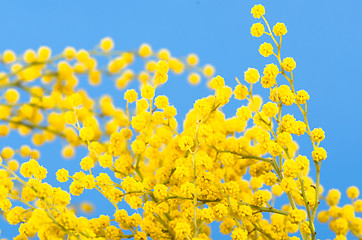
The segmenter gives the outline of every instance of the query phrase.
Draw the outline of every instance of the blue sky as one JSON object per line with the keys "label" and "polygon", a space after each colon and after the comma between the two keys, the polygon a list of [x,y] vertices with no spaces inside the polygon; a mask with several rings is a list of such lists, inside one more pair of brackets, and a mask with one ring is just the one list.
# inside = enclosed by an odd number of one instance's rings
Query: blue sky
{"label": "blue sky", "polygon": [[[96,1],[92,0],[84,1],[0,1],[0,23],[1,28],[0,51],[11,49],[18,53],[44,45],[51,47],[54,53],[59,53],[67,46],[89,49],[93,48],[102,37],[109,36],[113,38],[117,49],[122,50],[137,49],[142,42],[150,43],[154,49],[168,48],[174,56],[185,56],[192,51],[199,55],[201,64],[212,63],[216,68],[217,73],[223,76],[227,84],[235,86],[234,76],[242,78],[243,72],[249,67],[261,68],[272,60],[258,55],[258,46],[269,38],[254,38],[249,34],[251,24],[259,21],[252,18],[250,8],[255,4],[260,3],[266,6],[266,17],[272,25],[277,22],[285,22],[289,32],[283,40],[282,56],[293,56],[298,64],[295,73],[295,85],[297,89],[306,89],[311,97],[308,110],[311,127],[322,127],[326,133],[326,139],[322,144],[328,152],[328,158],[322,165],[321,184],[327,189],[338,188],[344,193],[346,188],[351,185],[362,187],[361,169],[362,117],[361,107],[362,99],[362,27],[362,1],[356,0],[322,1],[300,1],[280,0],[276,1],[212,0],[172,0]],[[171,77],[165,91],[171,96],[169,101],[177,107],[179,120],[191,108],[195,99],[206,96],[211,93],[203,85],[193,88],[187,85],[184,74],[182,77]],[[58,158],[53,156],[51,151],[60,147],[55,145],[43,149],[43,158],[52,156],[54,170],[62,164]],[[309,156],[311,149],[310,144],[302,138],[300,152]],[[13,134],[9,140],[0,139],[0,146],[20,143]],[[330,237],[323,227],[320,238]],[[263,97],[268,93],[259,87],[257,90]],[[232,103],[230,109],[235,109],[238,103]],[[11,237],[12,232],[3,236]],[[44,164],[49,167],[49,160]]]}

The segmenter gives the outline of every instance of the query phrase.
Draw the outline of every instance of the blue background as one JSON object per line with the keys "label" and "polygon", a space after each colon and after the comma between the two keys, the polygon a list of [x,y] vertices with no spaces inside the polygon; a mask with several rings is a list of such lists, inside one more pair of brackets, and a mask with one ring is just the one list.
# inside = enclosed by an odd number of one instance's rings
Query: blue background
{"label": "blue background", "polygon": [[[362,58],[362,1],[356,0],[324,1],[271,1],[217,0],[111,1],[0,1],[1,12],[0,17],[1,26],[0,51],[11,49],[20,54],[30,47],[36,49],[42,45],[50,46],[55,54],[59,53],[67,46],[78,48],[92,49],[102,37],[109,36],[113,38],[117,49],[124,50],[137,49],[141,43],[147,42],[155,49],[168,48],[174,56],[182,57],[193,51],[199,55],[201,64],[211,63],[215,66],[217,73],[224,77],[228,85],[235,86],[234,76],[241,78],[248,67],[254,67],[260,70],[274,59],[261,57],[258,52],[259,45],[265,41],[270,41],[269,37],[254,38],[249,34],[252,23],[260,21],[252,18],[250,8],[255,4],[260,3],[266,6],[266,17],[272,25],[278,21],[286,23],[288,34],[283,38],[282,57],[291,56],[296,60],[295,81],[296,89],[306,89],[311,97],[309,108],[309,119],[311,127],[322,127],[326,133],[326,138],[322,145],[328,151],[328,159],[322,163],[321,181],[325,189],[338,188],[344,194],[347,187],[351,185],[362,187],[361,170],[361,146]],[[181,77],[171,76],[165,91],[170,97],[170,101],[178,110],[178,120],[182,119],[197,98],[207,96],[211,92],[204,87],[204,81],[200,86],[192,87],[187,84],[185,74]],[[76,159],[65,163],[58,156],[61,140],[41,148],[42,157],[41,161],[53,174],[58,167],[74,167],[82,154],[78,154]],[[18,134],[11,134],[9,139],[0,139],[0,147],[7,145],[17,147],[30,139],[18,140]],[[311,148],[310,143],[303,137],[299,140],[301,153],[310,156]],[[317,233],[320,238],[334,238],[324,225]],[[2,237],[11,237],[15,235],[16,227],[2,230]],[[231,116],[240,103],[234,101],[226,109],[227,115]],[[258,87],[257,92],[266,98],[268,92]],[[86,196],[100,198],[100,195],[88,193]],[[103,209],[97,209],[96,215],[101,213]],[[120,102],[123,94],[118,92]],[[347,199],[343,197],[343,202],[347,204]],[[302,117],[296,113],[297,118]]]}

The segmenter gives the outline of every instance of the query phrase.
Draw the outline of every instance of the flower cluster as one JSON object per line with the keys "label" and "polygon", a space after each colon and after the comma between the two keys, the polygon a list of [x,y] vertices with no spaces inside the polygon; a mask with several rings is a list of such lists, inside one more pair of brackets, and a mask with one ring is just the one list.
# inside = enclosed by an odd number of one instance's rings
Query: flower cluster
{"label": "flower cluster", "polygon": [[[43,166],[39,151],[26,145],[18,149],[5,147],[1,150],[0,167],[0,211],[8,223],[19,226],[19,235],[13,239],[22,240],[37,236],[40,240],[53,239],[147,239],[206,240],[211,238],[209,223],[220,222],[220,233],[230,235],[233,240],[260,239],[278,239],[283,240],[316,239],[315,219],[328,223],[338,240],[346,239],[348,232],[362,238],[362,220],[354,214],[362,211],[362,200],[357,200],[360,191],[355,187],[348,188],[347,194],[353,204],[338,208],[340,192],[332,189],[324,198],[320,180],[321,165],[328,155],[321,145],[326,135],[320,127],[312,129],[308,122],[307,105],[310,97],[306,90],[295,90],[293,72],[297,64],[292,57],[281,58],[282,37],[288,32],[285,24],[277,22],[272,29],[265,17],[265,8],[259,4],[251,9],[253,17],[264,21],[252,24],[251,33],[254,37],[269,36],[272,41],[260,44],[259,53],[264,57],[275,56],[275,62],[268,63],[263,70],[249,68],[244,71],[244,82],[238,80],[235,87],[228,86],[223,76],[214,76],[214,69],[210,64],[200,68],[197,55],[191,54],[183,58],[175,58],[166,48],[156,52],[147,44],[142,44],[137,51],[116,51],[112,38],[104,38],[95,49],[90,51],[68,47],[60,55],[52,56],[50,48],[42,47],[36,51],[28,50],[20,56],[8,49],[1,56],[1,61],[10,71],[0,73],[0,88],[4,91],[0,103],[0,135],[5,138],[12,131],[31,137],[34,147],[59,139],[63,142],[62,157],[72,159],[77,148],[86,148],[88,153],[79,160],[79,170],[60,168],[55,175],[61,187],[54,187],[47,183],[47,169]],[[196,85],[205,77],[213,94],[195,101],[193,107],[184,118],[182,128],[176,116],[178,111],[167,96],[158,94],[158,89],[166,85],[171,73],[178,74],[188,71],[188,82]],[[113,214],[106,213],[95,218],[86,218],[77,211],[91,212],[98,207],[87,200],[79,206],[72,205],[72,196],[80,196],[87,191],[96,191],[111,203]],[[80,82],[85,77],[91,86],[98,86],[106,79],[113,79],[116,88],[123,91],[124,108],[118,107],[120,99],[105,95],[98,99],[91,98]],[[299,155],[297,138],[303,135],[309,138],[313,149],[308,156]],[[258,95],[253,94],[253,86],[259,82],[270,94],[266,102]],[[232,117],[226,117],[222,108],[231,101],[238,101],[239,105]],[[300,109],[302,118],[298,119],[287,111],[286,105]],[[139,73],[132,70],[133,63],[143,59],[144,67]],[[331,207],[328,211],[316,212],[322,199]],[[121,208],[125,203],[138,212],[132,214]],[[282,208],[276,208],[275,203],[281,204],[282,198],[287,200]],[[317,173],[315,180],[308,175],[311,169]],[[133,80],[138,82],[139,89],[131,88]]]}

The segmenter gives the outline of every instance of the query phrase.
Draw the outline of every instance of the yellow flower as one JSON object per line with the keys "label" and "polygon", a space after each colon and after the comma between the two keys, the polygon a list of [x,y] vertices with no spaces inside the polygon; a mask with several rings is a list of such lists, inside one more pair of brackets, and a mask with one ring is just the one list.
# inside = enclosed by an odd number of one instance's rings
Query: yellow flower
{"label": "yellow flower", "polygon": [[194,66],[198,64],[199,60],[197,55],[192,53],[193,54],[190,54],[188,55],[186,60],[187,62],[190,66]]}
{"label": "yellow flower", "polygon": [[248,70],[244,72],[244,77],[245,81],[247,81],[249,83],[253,84],[258,82],[260,77],[258,70],[253,68],[248,68]]}
{"label": "yellow flower", "polygon": [[347,196],[351,199],[356,199],[359,195],[359,190],[356,186],[352,186],[348,188],[347,191]]}
{"label": "yellow flower", "polygon": [[298,103],[301,104],[305,104],[308,99],[309,101],[309,97],[310,98],[308,93],[304,90],[301,90],[297,92],[297,94],[296,98]]}
{"label": "yellow flower", "polygon": [[132,151],[136,154],[141,154],[146,150],[146,146],[144,142],[140,140],[138,140],[136,139],[131,145]]}
{"label": "yellow flower", "polygon": [[6,216],[6,220],[12,225],[15,225],[21,222],[22,222],[25,217],[25,209],[24,209],[21,207],[16,206],[9,211]]}
{"label": "yellow flower", "polygon": [[65,120],[67,124],[69,124],[74,125],[76,122],[77,118],[76,117],[76,113],[75,115],[74,111],[68,111],[67,113],[66,111],[64,118],[65,116]]}
{"label": "yellow flower", "polygon": [[279,186],[281,185],[275,185],[272,187],[272,191],[274,195],[279,196],[283,193],[283,191],[281,187]]}
{"label": "yellow flower", "polygon": [[39,48],[37,53],[38,57],[38,61],[41,62],[47,61],[50,58],[51,54],[51,49],[48,47],[43,46]]}
{"label": "yellow flower", "polygon": [[287,58],[284,58],[282,63],[281,65],[284,70],[288,72],[290,72],[296,68],[296,63],[293,58],[289,57],[285,57]]}
{"label": "yellow flower", "polygon": [[283,191],[287,193],[289,193],[295,190],[297,186],[295,180],[291,178],[283,178],[280,185]]}
{"label": "yellow flower", "polygon": [[264,42],[264,43],[260,45],[259,50],[259,52],[262,56],[267,57],[268,57],[273,54],[273,48],[272,44]]}
{"label": "yellow flower", "polygon": [[334,206],[338,204],[340,199],[341,195],[340,191],[336,189],[331,189],[328,193],[327,197],[326,201],[327,199],[327,204],[330,206]]}
{"label": "yellow flower", "polygon": [[100,84],[102,80],[101,73],[99,70],[93,69],[89,71],[89,83],[92,85],[98,85]]}
{"label": "yellow flower", "polygon": [[166,186],[162,184],[158,184],[154,187],[154,191],[153,193],[156,198],[161,201],[165,199],[167,196],[168,189],[167,186]]}
{"label": "yellow flower", "polygon": [[276,36],[281,36],[286,34],[287,32],[287,31],[286,27],[284,23],[279,23],[279,22],[275,24],[273,28],[273,31]]}
{"label": "yellow flower", "polygon": [[227,215],[228,211],[227,207],[223,204],[221,203],[216,204],[213,208],[213,212],[215,217],[217,221],[220,221]]}
{"label": "yellow flower", "polygon": [[81,49],[76,53],[76,57],[79,62],[86,63],[89,59],[89,54],[86,50],[82,49]]}
{"label": "yellow flower", "polygon": [[31,151],[30,147],[27,145],[23,145],[22,147],[21,145],[20,152],[21,156],[24,157],[28,157],[30,155]]}
{"label": "yellow flower", "polygon": [[238,227],[234,229],[231,235],[232,240],[246,240],[248,237],[248,232],[246,230],[239,227]]}
{"label": "yellow flower", "polygon": [[251,10],[251,14],[252,14],[254,18],[258,18],[262,17],[265,13],[265,9],[263,5],[259,4],[258,5],[254,5],[254,6]]}
{"label": "yellow flower", "polygon": [[193,137],[192,139],[190,136],[186,135],[183,136],[181,136],[179,140],[178,145],[182,151],[186,151],[193,147],[194,145]]}
{"label": "yellow flower", "polygon": [[106,168],[110,168],[113,164],[113,160],[112,155],[111,155],[107,153],[105,153],[100,156],[98,160],[101,167]]}
{"label": "yellow flower", "polygon": [[14,151],[11,147],[4,147],[1,152],[1,157],[5,159],[9,159],[13,157],[15,152]]}
{"label": "yellow flower", "polygon": [[263,74],[268,77],[272,78],[276,78],[279,73],[279,69],[278,66],[272,63],[273,64],[267,64],[263,71]]}
{"label": "yellow flower", "polygon": [[16,56],[14,52],[11,50],[5,50],[3,53],[2,58],[3,62],[7,64],[14,62],[16,60]]}
{"label": "yellow flower", "polygon": [[100,43],[100,46],[101,50],[105,51],[106,52],[107,52],[113,49],[114,45],[113,40],[109,37],[105,37],[107,38],[103,38]]}
{"label": "yellow flower", "polygon": [[11,159],[13,160],[8,161],[8,165],[9,169],[15,172],[16,171],[19,169],[19,164],[17,160]]}
{"label": "yellow flower", "polygon": [[241,106],[243,107],[238,108],[236,114],[236,116],[245,121],[248,121],[252,116],[252,112],[249,107],[245,106]]}
{"label": "yellow flower", "polygon": [[63,53],[66,58],[66,59],[70,60],[73,59],[76,55],[76,50],[72,47],[66,47],[63,52]]}
{"label": "yellow flower", "polygon": [[74,150],[73,146],[69,145],[68,145],[64,147],[62,151],[62,154],[64,158],[72,158],[74,155]]}
{"label": "yellow flower", "polygon": [[305,211],[297,209],[293,209],[293,211],[292,209],[289,215],[289,218],[291,222],[291,223],[295,224],[299,224],[301,222],[306,219],[307,215]]}
{"label": "yellow flower", "polygon": [[271,195],[269,191],[263,190],[257,190],[254,194],[253,199],[253,203],[258,206],[262,206],[266,204],[265,203],[271,199]]}
{"label": "yellow flower", "polygon": [[138,96],[137,92],[133,89],[131,89],[127,90],[124,94],[124,99],[130,103],[135,102],[137,100]]}
{"label": "yellow flower", "polygon": [[3,137],[7,136],[9,134],[10,130],[8,126],[6,125],[0,125],[0,136]]}
{"label": "yellow flower", "polygon": [[211,79],[211,81],[209,83],[209,87],[216,90],[216,89],[220,89],[220,88],[224,87],[225,84],[224,79],[223,77],[222,79],[222,77],[218,75],[218,76],[215,77]]}
{"label": "yellow flower", "polygon": [[319,147],[315,149],[312,153],[313,160],[316,162],[319,162],[326,159],[327,157],[327,153],[325,149],[321,147]]}
{"label": "yellow flower", "polygon": [[235,99],[242,100],[246,98],[248,96],[249,92],[247,87],[243,85],[242,86],[241,84],[236,86],[233,93],[235,97]]}
{"label": "yellow flower", "polygon": [[[300,226],[300,231],[302,234],[309,235],[311,234],[310,224],[309,221],[304,221]],[[312,224],[312,225],[314,229],[314,224]]]}
{"label": "yellow flower", "polygon": [[278,106],[277,105],[277,104],[271,102],[267,102],[269,103],[264,104],[262,108],[262,112],[267,116],[269,117],[273,117],[276,116],[279,110]]}
{"label": "yellow flower", "polygon": [[5,98],[7,102],[12,103],[16,103],[19,99],[19,94],[17,90],[13,89],[8,89],[5,93]]}
{"label": "yellow flower", "polygon": [[169,50],[167,49],[161,49],[158,51],[158,55],[159,59],[164,60],[170,60],[171,56],[171,54]]}
{"label": "yellow flower", "polygon": [[163,96],[157,96],[155,99],[155,106],[160,109],[163,109],[169,105],[169,102],[167,97],[162,95]]}
{"label": "yellow flower", "polygon": [[162,60],[158,62],[156,66],[157,73],[158,71],[161,74],[167,74],[169,70],[169,63],[168,65],[167,61]]}
{"label": "yellow flower", "polygon": [[84,159],[83,157],[80,163],[81,168],[86,171],[89,170],[94,167],[94,160],[92,158],[88,157],[84,157]]}
{"label": "yellow flower", "polygon": [[139,47],[138,53],[140,56],[141,57],[145,58],[150,56],[152,53],[152,51],[151,46],[145,43],[143,44]]}
{"label": "yellow flower", "polygon": [[79,135],[82,140],[87,141],[92,140],[94,136],[94,130],[90,127],[84,127],[80,129]]}
{"label": "yellow flower", "polygon": [[26,50],[23,56],[23,60],[27,63],[30,64],[36,61],[37,59],[35,51],[33,49],[30,49]]}
{"label": "yellow flower", "polygon": [[80,206],[81,210],[86,213],[92,213],[94,211],[94,207],[92,203],[88,202],[82,202]]}
{"label": "yellow flower", "polygon": [[325,132],[320,128],[316,128],[311,131],[311,132],[313,140],[313,141],[318,142],[320,142],[324,140],[325,136]]}
{"label": "yellow flower", "polygon": [[325,223],[329,221],[330,217],[330,216],[328,212],[329,211],[320,211],[317,216],[318,221],[323,222],[321,223]]}
{"label": "yellow flower", "polygon": [[212,65],[208,64],[206,64],[203,69],[203,74],[207,77],[212,77],[213,73],[214,75],[215,69]]}
{"label": "yellow flower", "polygon": [[153,87],[150,85],[144,85],[141,89],[141,96],[146,99],[151,99],[153,98],[155,94],[155,90],[154,87]]}
{"label": "yellow flower", "polygon": [[197,85],[201,80],[201,78],[200,74],[193,72],[194,73],[190,73],[188,76],[188,82],[193,85]]}
{"label": "yellow flower", "polygon": [[257,37],[259,37],[263,35],[264,31],[264,25],[261,23],[254,23],[251,28],[250,31],[252,35],[252,36]]}

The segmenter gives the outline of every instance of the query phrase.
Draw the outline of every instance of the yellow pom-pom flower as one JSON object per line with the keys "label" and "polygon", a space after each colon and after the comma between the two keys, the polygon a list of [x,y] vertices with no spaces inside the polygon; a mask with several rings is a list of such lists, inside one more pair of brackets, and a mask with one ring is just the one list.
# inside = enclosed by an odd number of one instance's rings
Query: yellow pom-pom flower
{"label": "yellow pom-pom flower", "polygon": [[63,52],[63,56],[64,55],[66,59],[70,60],[74,58],[76,56],[76,52],[75,48],[71,47],[66,47]]}
{"label": "yellow pom-pom flower", "polygon": [[167,61],[162,60],[158,62],[157,63],[156,68],[157,72],[158,72],[162,74],[167,74],[169,70],[170,67],[168,63],[167,62]]}
{"label": "yellow pom-pom flower", "polygon": [[182,151],[186,151],[193,147],[194,145],[194,143],[193,138],[187,135],[183,135],[185,136],[181,136],[179,140],[178,145]]}
{"label": "yellow pom-pom flower", "polygon": [[157,96],[155,99],[155,106],[160,109],[163,109],[169,105],[168,97],[166,96]]}
{"label": "yellow pom-pom flower", "polygon": [[231,235],[232,240],[246,240],[248,237],[248,233],[245,229],[238,227],[236,227],[233,231]]}
{"label": "yellow pom-pom flower", "polygon": [[263,5],[259,4],[258,5],[254,5],[254,6],[251,10],[251,14],[252,14],[254,18],[258,18],[258,19],[264,15],[265,13],[265,9]]}
{"label": "yellow pom-pom flower", "polygon": [[150,45],[145,43],[143,44],[139,47],[139,48],[138,52],[139,56],[144,58],[149,57],[152,53],[152,49]]}
{"label": "yellow pom-pom flower", "polygon": [[155,93],[155,88],[150,85],[144,85],[141,89],[141,96],[146,99],[152,99],[154,97]]}
{"label": "yellow pom-pom flower", "polygon": [[157,184],[154,188],[154,189],[153,193],[156,198],[161,201],[165,199],[167,196],[168,190],[167,186],[166,186],[163,184]]}
{"label": "yellow pom-pom flower", "polygon": [[193,54],[190,54],[188,55],[186,60],[188,65],[193,66],[197,65],[199,61],[199,59],[197,55],[192,53]]}
{"label": "yellow pom-pom flower", "polygon": [[14,62],[16,60],[16,56],[14,52],[10,50],[5,50],[3,53],[2,58],[3,62],[7,64]]}
{"label": "yellow pom-pom flower", "polygon": [[224,78],[218,75],[218,76],[215,77],[211,79],[211,81],[209,83],[209,87],[216,90],[216,89],[220,89],[225,86],[225,83]]}
{"label": "yellow pom-pom flower", "polygon": [[17,90],[13,89],[8,89],[5,93],[5,98],[7,102],[12,103],[12,104],[17,102],[19,99],[19,94]]}
{"label": "yellow pom-pom flower", "polygon": [[264,33],[264,29],[265,31],[264,25],[261,23],[254,23],[251,28],[250,31],[250,33],[253,35],[251,36],[257,37],[261,37]]}
{"label": "yellow pom-pom flower", "polygon": [[296,63],[293,58],[289,57],[285,57],[287,58],[284,58],[282,63],[281,65],[284,70],[288,72],[289,72],[293,71],[296,67]]}
{"label": "yellow pom-pom flower", "polygon": [[82,140],[87,141],[92,140],[94,136],[94,130],[90,127],[84,127],[80,129],[79,135]]}
{"label": "yellow pom-pom flower", "polygon": [[171,56],[171,54],[169,50],[164,48],[162,50],[161,48],[158,52],[158,55],[159,59],[164,60],[170,60]]}
{"label": "yellow pom-pom flower", "polygon": [[319,162],[326,159],[327,157],[327,153],[325,149],[321,147],[319,147],[315,149],[312,153],[313,160],[316,162]]}
{"label": "yellow pom-pom flower", "polygon": [[39,48],[37,53],[38,57],[38,59],[36,59],[40,62],[43,62],[48,60],[50,58],[51,54],[51,49],[49,47],[43,46]]}
{"label": "yellow pom-pom flower", "polygon": [[27,63],[30,64],[36,61],[37,59],[35,51],[31,49],[27,49],[29,50],[26,50],[23,56],[24,63],[25,62]]}
{"label": "yellow pom-pom flower", "polygon": [[112,155],[111,155],[107,153],[106,153],[102,155],[101,155],[98,160],[101,167],[106,168],[108,168],[112,166],[113,164],[113,160]]}
{"label": "yellow pom-pom flower", "polygon": [[67,170],[63,168],[61,169],[59,169],[56,173],[56,177],[59,182],[64,182],[68,181],[69,177],[69,173],[68,170]]}
{"label": "yellow pom-pom flower", "polygon": [[248,88],[244,85],[239,84],[239,85],[236,86],[233,92],[233,93],[235,97],[235,99],[242,100],[247,98],[245,97],[247,97],[249,93]]}
{"label": "yellow pom-pom flower", "polygon": [[203,69],[203,72],[204,76],[208,77],[212,77],[213,76],[215,72],[215,68],[211,65],[210,64],[206,64]]}
{"label": "yellow pom-pom flower", "polygon": [[75,150],[74,152],[74,147],[70,145],[68,145],[64,147],[62,151],[62,156],[67,159],[72,158],[74,156]]}
{"label": "yellow pom-pom flower", "polygon": [[136,101],[138,97],[138,94],[134,89],[131,89],[127,90],[124,94],[124,99],[130,103],[134,102]]}
{"label": "yellow pom-pom flower", "polygon": [[284,23],[279,23],[279,22],[275,24],[273,28],[273,33],[277,36],[282,36],[286,34],[287,33],[287,29]]}
{"label": "yellow pom-pom flower", "polygon": [[86,171],[87,171],[94,167],[94,160],[92,158],[88,157],[84,157],[84,159],[83,157],[80,163],[81,168]]}
{"label": "yellow pom-pom flower", "polygon": [[259,80],[260,76],[258,70],[253,68],[248,68],[248,70],[244,72],[244,77],[245,81],[251,84],[257,83]]}
{"label": "yellow pom-pom flower", "polygon": [[17,160],[11,159],[13,160],[8,161],[8,165],[9,169],[13,171],[14,172],[18,170],[19,168],[19,162]]}
{"label": "yellow pom-pom flower", "polygon": [[5,159],[9,159],[13,157],[15,153],[13,149],[10,147],[4,147],[1,152],[1,157]]}
{"label": "yellow pom-pom flower", "polygon": [[348,188],[347,191],[347,196],[351,199],[356,199],[359,195],[359,190],[356,186],[352,186]]}
{"label": "yellow pom-pom flower", "polygon": [[305,104],[308,99],[309,101],[309,97],[310,98],[308,93],[304,90],[299,90],[297,93],[296,99],[299,104]]}
{"label": "yellow pom-pom flower", "polygon": [[259,52],[262,56],[267,57],[268,57],[273,54],[273,48],[272,44],[264,42],[264,43],[260,45],[259,50]]}
{"label": "yellow pom-pom flower", "polygon": [[92,203],[88,202],[82,202],[80,206],[80,208],[83,212],[88,213],[88,214],[93,212],[94,210],[94,205]]}
{"label": "yellow pom-pom flower", "polygon": [[136,139],[131,145],[132,151],[136,154],[141,154],[146,150],[146,146],[144,142],[141,140]]}
{"label": "yellow pom-pom flower", "polygon": [[89,71],[89,83],[94,86],[97,85],[99,85],[101,83],[102,79],[101,77],[102,75],[100,71],[95,69],[93,69]]}
{"label": "yellow pom-pom flower", "polygon": [[327,200],[327,204],[330,206],[334,206],[338,204],[340,199],[341,195],[340,191],[336,189],[333,189],[329,190],[326,200]]}
{"label": "yellow pom-pom flower", "polygon": [[325,137],[325,133],[322,128],[316,128],[311,131],[313,141],[318,142],[319,142],[323,141]]}
{"label": "yellow pom-pom flower", "polygon": [[278,113],[279,109],[277,105],[277,104],[271,102],[267,102],[269,103],[264,104],[262,108],[262,112],[267,116],[270,117],[274,117]]}
{"label": "yellow pom-pom flower", "polygon": [[105,38],[103,38],[100,43],[100,47],[102,51],[107,52],[108,52],[113,49],[114,45],[114,43],[112,39],[113,38],[107,37]]}
{"label": "yellow pom-pom flower", "polygon": [[188,76],[188,82],[193,85],[196,85],[200,83],[201,79],[201,78],[200,74],[193,72],[194,73],[190,73]]}

